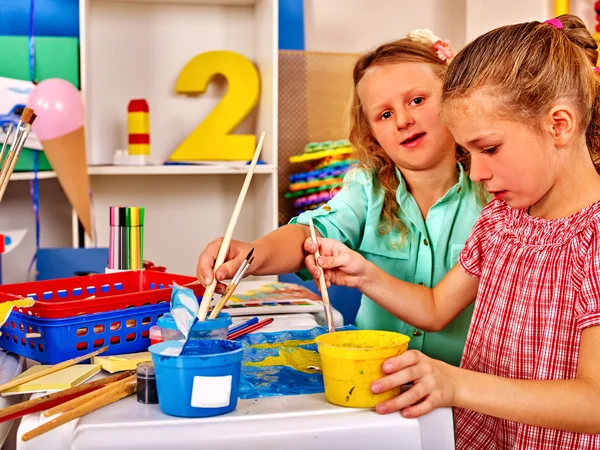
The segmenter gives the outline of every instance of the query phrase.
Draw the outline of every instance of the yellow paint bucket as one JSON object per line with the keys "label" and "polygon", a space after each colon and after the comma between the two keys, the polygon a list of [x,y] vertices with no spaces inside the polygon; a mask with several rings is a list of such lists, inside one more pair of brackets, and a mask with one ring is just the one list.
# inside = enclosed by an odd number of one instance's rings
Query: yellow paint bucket
{"label": "yellow paint bucket", "polygon": [[373,394],[369,386],[372,382],[385,376],[381,366],[385,360],[406,351],[410,340],[408,336],[393,332],[369,330],[353,330],[324,334],[319,336],[315,339],[321,356],[321,362],[326,398],[329,402],[341,406],[361,408],[371,408],[381,402],[392,398],[400,394],[400,387],[380,394]]}

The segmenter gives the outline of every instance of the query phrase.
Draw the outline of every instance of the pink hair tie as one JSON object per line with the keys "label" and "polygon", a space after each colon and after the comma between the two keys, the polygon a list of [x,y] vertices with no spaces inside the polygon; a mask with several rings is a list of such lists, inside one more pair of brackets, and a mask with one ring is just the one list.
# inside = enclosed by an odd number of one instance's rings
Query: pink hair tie
{"label": "pink hair tie", "polygon": [[545,21],[543,22],[552,25],[554,28],[559,29],[563,29],[563,25],[561,21],[560,20],[556,18],[552,18]]}
{"label": "pink hair tie", "polygon": [[600,72],[600,67],[596,66],[595,67],[594,65],[593,70],[595,73]]}

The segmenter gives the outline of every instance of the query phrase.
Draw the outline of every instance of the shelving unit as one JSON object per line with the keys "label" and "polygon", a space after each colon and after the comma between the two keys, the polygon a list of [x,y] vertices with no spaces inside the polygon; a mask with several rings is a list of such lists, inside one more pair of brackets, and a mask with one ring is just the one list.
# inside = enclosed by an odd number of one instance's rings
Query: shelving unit
{"label": "shelving unit", "polygon": [[[198,254],[208,242],[224,233],[247,170],[243,164],[126,167],[111,166],[113,151],[127,147],[127,103],[134,98],[146,98],[150,106],[152,160],[160,165],[219,102],[228,87],[221,77],[214,78],[205,94],[189,97],[175,93],[175,83],[183,67],[196,55],[211,50],[230,50],[242,54],[256,64],[261,77],[261,95],[258,107],[235,132],[259,135],[262,130],[268,132],[261,158],[266,164],[257,167],[234,237],[243,240],[252,240],[274,229],[277,222],[277,0],[80,0],[81,64],[81,81],[86,113],[86,132],[89,170],[93,195],[93,207],[99,246],[107,246],[109,234],[108,211],[111,205],[140,205],[146,207],[145,257],[177,273],[194,274]],[[74,217],[74,245],[78,241]]]}

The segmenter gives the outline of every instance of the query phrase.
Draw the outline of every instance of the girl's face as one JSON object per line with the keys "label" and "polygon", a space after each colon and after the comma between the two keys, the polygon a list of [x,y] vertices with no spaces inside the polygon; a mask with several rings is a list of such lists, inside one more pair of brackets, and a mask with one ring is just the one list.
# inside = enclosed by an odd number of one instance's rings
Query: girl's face
{"label": "girl's face", "polygon": [[497,198],[504,201],[513,208],[526,208],[535,204],[551,190],[556,181],[560,165],[556,161],[552,152],[552,148],[541,133],[533,130],[525,124],[517,121],[501,119],[493,113],[495,102],[489,95],[477,93],[468,98],[454,101],[444,108],[444,118],[458,144],[471,153],[471,163],[470,176],[473,181],[484,183],[487,190]]}
{"label": "girl's face", "polygon": [[444,163],[455,160],[455,141],[448,129],[442,122],[440,118],[441,90],[442,83],[428,64],[406,62],[373,67],[367,72],[359,83],[357,91],[366,117],[376,140],[393,162],[401,169],[420,171],[430,169]]}

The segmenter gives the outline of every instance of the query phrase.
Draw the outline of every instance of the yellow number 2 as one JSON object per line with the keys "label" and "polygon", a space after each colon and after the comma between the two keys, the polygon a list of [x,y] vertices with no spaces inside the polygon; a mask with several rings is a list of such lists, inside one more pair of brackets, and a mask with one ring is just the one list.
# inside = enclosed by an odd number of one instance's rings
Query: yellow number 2
{"label": "yellow number 2", "polygon": [[229,81],[227,91],[221,101],[202,122],[171,155],[170,160],[175,161],[198,160],[251,160],[256,142],[256,135],[230,135],[258,104],[260,90],[260,78],[257,70],[251,61],[239,54],[229,51],[213,51],[200,54],[190,60],[181,72],[176,84],[176,93],[187,94],[204,93],[213,77],[219,73]]}

